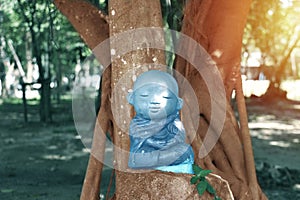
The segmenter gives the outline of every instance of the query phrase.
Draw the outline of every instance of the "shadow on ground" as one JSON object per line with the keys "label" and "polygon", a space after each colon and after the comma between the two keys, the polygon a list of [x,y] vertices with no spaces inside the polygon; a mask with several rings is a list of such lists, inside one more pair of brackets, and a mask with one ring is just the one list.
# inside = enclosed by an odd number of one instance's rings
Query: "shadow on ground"
{"label": "shadow on ground", "polygon": [[[70,200],[79,199],[89,155],[78,136],[73,121],[72,116],[71,101],[65,101],[58,105],[53,105],[53,122],[48,124],[39,123],[38,105],[29,105],[28,108],[28,123],[24,123],[22,104],[18,102],[14,103],[4,101],[0,107],[0,161],[0,199],[7,200],[36,200],[54,199],[59,200]],[[106,168],[104,175],[104,184],[109,181],[110,169]]]}
{"label": "shadow on ground", "polygon": [[[72,200],[79,199],[89,155],[78,136],[73,122],[71,100],[66,100],[58,104],[53,104],[53,122],[49,124],[39,123],[38,106],[33,102],[29,102],[28,115],[29,123],[23,123],[23,108],[21,102],[5,101],[0,104],[0,182],[0,200],[44,200],[48,199],[65,200]],[[300,199],[300,172],[300,109],[299,105],[291,102],[278,102],[274,104],[265,104],[257,100],[248,100],[249,124],[251,132],[259,182],[270,200]],[[110,168],[105,168],[101,193],[105,195],[111,172]]]}

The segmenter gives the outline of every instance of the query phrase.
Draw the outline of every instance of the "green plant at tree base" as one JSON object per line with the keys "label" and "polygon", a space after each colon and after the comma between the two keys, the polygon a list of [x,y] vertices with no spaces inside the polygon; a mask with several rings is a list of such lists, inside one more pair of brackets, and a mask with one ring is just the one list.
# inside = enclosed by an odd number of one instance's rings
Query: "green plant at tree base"
{"label": "green plant at tree base", "polygon": [[206,179],[206,176],[213,171],[209,170],[205,170],[198,166],[199,165],[193,164],[193,167],[194,175],[190,180],[191,184],[197,185],[196,186],[197,190],[200,196],[204,194],[205,191],[209,192],[210,194],[214,195],[214,200],[221,200],[221,198],[217,196],[216,191],[210,184]]}

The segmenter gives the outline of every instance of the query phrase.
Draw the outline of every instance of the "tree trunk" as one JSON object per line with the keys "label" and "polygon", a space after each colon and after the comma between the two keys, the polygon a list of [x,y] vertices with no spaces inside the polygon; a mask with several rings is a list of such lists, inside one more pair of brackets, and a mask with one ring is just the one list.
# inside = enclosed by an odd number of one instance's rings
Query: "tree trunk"
{"label": "tree trunk", "polygon": [[37,36],[35,31],[33,29],[33,25],[28,28],[30,29],[30,33],[32,40],[31,44],[32,48],[32,56],[36,59],[39,71],[39,83],[41,84],[40,93],[41,98],[40,101],[40,121],[44,122],[48,122],[52,121],[51,114],[51,98],[50,81],[51,83],[50,77],[50,73],[49,71],[49,76],[45,76],[45,70],[42,63],[41,52],[40,44],[38,41],[39,38],[35,37]]}
{"label": "tree trunk", "polygon": [[[190,174],[177,174],[158,171],[152,171],[154,172],[142,173],[120,173],[119,175],[122,182],[116,182],[117,194],[116,199],[123,200],[148,200],[153,199],[158,200],[162,199],[173,200],[207,200],[214,199],[214,196],[206,192],[201,197],[198,193],[195,187],[191,186],[190,182],[191,176]],[[216,191],[218,196],[223,200],[230,200],[234,198],[230,190],[228,182],[221,178],[215,175],[211,174],[206,178]]]}
{"label": "tree trunk", "polygon": [[[132,0],[126,1],[110,0],[109,4],[110,32],[111,38],[116,36],[116,39],[111,39],[112,59],[112,75],[111,79],[112,95],[112,100],[114,119],[114,127],[113,135],[115,147],[115,156],[114,161],[116,172],[116,199],[126,199],[130,197],[124,195],[119,186],[123,185],[122,187],[126,190],[132,190],[134,186],[126,184],[128,180],[134,180],[135,178],[125,173],[128,169],[129,135],[128,137],[129,124],[132,117],[132,110],[126,99],[127,92],[132,86],[133,80],[141,73],[150,69],[160,69],[165,62],[165,59],[163,51],[155,49],[150,49],[151,42],[159,42],[164,45],[164,40],[163,35],[159,34],[141,35],[135,29],[147,27],[162,27],[162,19],[159,0],[146,1],[142,0]],[[132,30],[132,32],[122,38],[122,35],[116,35]],[[125,54],[120,53],[125,48],[126,49]],[[149,66],[152,62],[153,64]]]}
{"label": "tree trunk", "polygon": [[60,54],[59,54],[55,52],[52,53],[54,53],[53,58],[54,56],[54,63],[56,76],[57,86],[56,91],[56,95],[55,95],[57,103],[60,104],[61,100],[62,86],[62,69],[61,65],[62,65],[61,63]]}
{"label": "tree trunk", "polygon": [[[225,125],[219,142],[208,156],[201,160],[196,155],[196,163],[211,169],[228,181],[237,199],[264,199],[259,187],[252,177],[257,178],[253,172],[254,166],[252,153],[249,154],[249,136],[244,139],[240,134],[245,124],[244,119],[242,128],[238,126],[229,102],[233,89],[240,87],[235,81],[239,76],[240,48],[243,29],[250,2],[226,1],[205,1],[191,0],[186,8],[183,32],[200,42],[214,58],[222,74],[223,80],[226,86],[227,98],[228,99]],[[94,133],[93,145],[81,196],[81,200],[99,199],[101,172],[103,165],[97,158],[104,155],[103,143],[98,136],[102,135],[97,133],[97,127],[101,126],[103,132],[110,131],[113,135],[115,146],[115,168],[118,170],[116,174],[116,199],[128,199],[133,196],[125,193],[136,189],[149,192],[147,179],[151,184],[158,181],[154,178],[158,175],[164,176],[161,184],[171,183],[171,188],[174,180],[189,181],[185,175],[160,172],[132,174],[127,172],[127,159],[122,150],[129,151],[129,145],[128,135],[124,133],[124,129],[128,124],[127,120],[125,125],[120,124],[120,119],[130,119],[132,112],[120,92],[114,93],[122,83],[126,84],[125,92],[130,86],[133,78],[140,73],[139,69],[133,77],[134,65],[149,63],[153,63],[153,54],[158,63],[164,63],[164,55],[160,52],[147,49],[147,43],[141,46],[144,50],[129,52],[123,55],[118,55],[121,44],[111,40],[112,65],[113,71],[109,68],[103,73],[102,84],[101,105]],[[88,46],[93,49],[102,41],[108,37],[108,27],[105,20],[110,21],[109,28],[111,37],[128,30],[141,27],[154,26],[162,26],[161,20],[160,5],[158,0],[144,1],[140,0],[136,1],[123,1],[111,0],[109,7],[109,20],[94,7],[85,2],[78,0],[71,1],[59,0],[54,0],[57,7],[70,21]],[[191,67],[180,58],[177,61],[177,70],[186,76],[195,90],[200,101],[200,128],[197,133],[198,135],[193,142],[194,152],[199,152],[201,140],[210,120],[209,94],[201,76],[195,76]],[[149,198],[154,198],[157,191],[150,189]],[[124,109],[115,116],[111,109]],[[175,189],[184,193],[185,189],[176,184]],[[240,111],[244,109],[243,102],[239,102]],[[159,189],[164,190],[167,196],[168,190],[160,186]],[[131,181],[137,185],[129,185],[127,181]],[[250,158],[250,162],[246,161],[245,154]],[[110,96],[113,95],[112,99],[113,107],[111,107]],[[254,196],[257,191],[260,198]],[[142,180],[139,184],[134,180]],[[248,147],[245,152],[243,145]],[[127,39],[131,41],[132,35]],[[129,79],[123,78],[129,75]]]}
{"label": "tree trunk", "polygon": [[[110,108],[110,96],[111,90],[110,85],[111,71],[110,67],[104,71],[101,81],[102,82],[101,104],[100,110],[97,117],[97,121],[95,126],[94,137],[90,156],[83,185],[80,200],[98,200],[100,190],[101,176],[103,165],[99,158],[104,154],[105,138],[99,141],[95,136],[103,134],[96,131],[101,129],[99,127],[100,125],[104,133],[111,130],[111,122],[112,116]],[[107,39],[109,34],[108,27],[105,17],[98,9],[85,1],[81,0],[68,1],[62,0],[53,0],[56,6],[68,19],[80,36],[90,49],[94,49],[99,44],[106,39]]]}
{"label": "tree trunk", "polygon": [[[228,180],[234,195],[236,199],[253,199],[257,200],[266,198],[257,183],[251,140],[249,133],[247,117],[245,106],[244,98],[242,94],[240,71],[240,56],[242,41],[242,37],[248,11],[250,5],[250,1],[223,1],[219,0],[215,1],[210,0],[206,1],[190,0],[185,9],[182,32],[194,39],[202,45],[212,57],[221,73],[223,79],[227,97],[226,116],[224,127],[218,142],[211,152],[204,159],[196,158],[195,162],[206,168],[212,169],[213,172]],[[200,127],[197,132],[198,136],[193,143],[193,150],[198,153],[204,137],[211,120],[211,108],[210,95],[205,82],[199,73],[188,63],[179,57],[176,64],[176,69],[189,80],[196,93],[199,102],[200,116]],[[236,90],[238,107],[240,122],[240,127],[235,118],[234,112],[230,104],[232,90]]]}

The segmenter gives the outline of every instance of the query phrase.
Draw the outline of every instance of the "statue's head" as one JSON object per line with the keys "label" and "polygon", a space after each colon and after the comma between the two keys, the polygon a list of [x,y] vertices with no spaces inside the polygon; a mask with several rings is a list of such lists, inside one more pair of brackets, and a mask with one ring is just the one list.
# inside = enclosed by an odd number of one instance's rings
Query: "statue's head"
{"label": "statue's head", "polygon": [[178,86],[176,80],[168,73],[156,70],[152,70],[143,73],[138,77],[134,84],[133,91],[128,94],[127,98],[129,103],[133,105],[137,115],[143,118],[148,119],[156,120],[163,119],[171,115],[177,113],[181,109],[183,104],[183,100],[178,97]]}

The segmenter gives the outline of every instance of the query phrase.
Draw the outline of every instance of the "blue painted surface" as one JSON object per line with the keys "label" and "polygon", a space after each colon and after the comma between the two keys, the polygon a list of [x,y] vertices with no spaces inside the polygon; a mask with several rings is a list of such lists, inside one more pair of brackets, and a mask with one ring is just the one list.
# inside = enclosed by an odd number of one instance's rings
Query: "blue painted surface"
{"label": "blue painted surface", "polygon": [[127,98],[129,103],[134,106],[136,114],[130,124],[129,134],[130,136],[130,152],[128,164],[129,167],[135,169],[155,169],[178,173],[193,173],[192,166],[194,162],[194,154],[190,145],[185,142],[185,131],[182,123],[179,117],[179,112],[183,104],[183,100],[178,97],[178,86],[176,80],[168,73],[155,70],[145,72],[139,76],[134,84],[133,91],[129,93]]}

